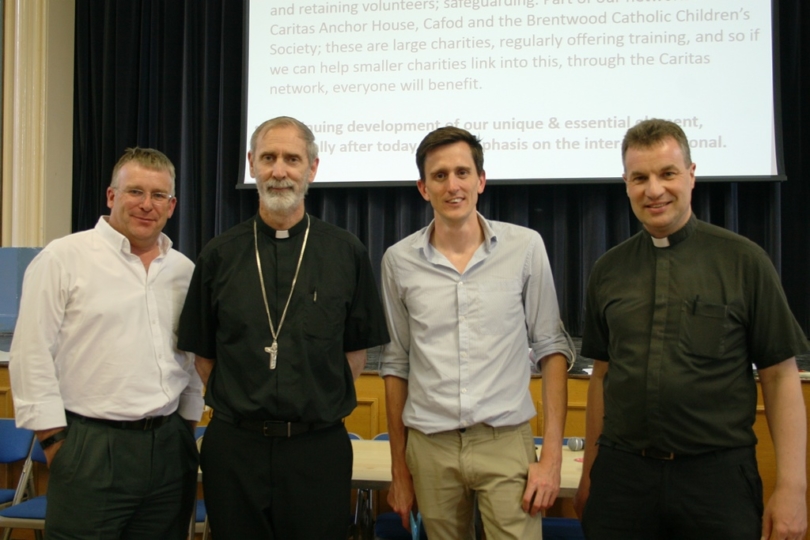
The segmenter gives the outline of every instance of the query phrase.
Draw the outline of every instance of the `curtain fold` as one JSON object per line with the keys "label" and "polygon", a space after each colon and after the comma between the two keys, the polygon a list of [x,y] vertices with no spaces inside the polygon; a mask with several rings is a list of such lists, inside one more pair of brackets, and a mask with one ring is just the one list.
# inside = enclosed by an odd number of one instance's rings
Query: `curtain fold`
{"label": "curtain fold", "polygon": [[[100,214],[107,213],[105,191],[114,163],[127,146],[155,147],[165,152],[177,167],[177,210],[165,229],[177,248],[194,260],[207,241],[257,212],[256,192],[235,189],[243,156],[240,149],[244,47],[243,19],[246,8],[245,0],[76,0],[73,231],[91,228]],[[693,208],[698,217],[743,234],[764,247],[781,273],[789,302],[806,333],[810,327],[810,280],[806,279],[810,255],[810,240],[806,207],[810,189],[804,140],[810,94],[801,76],[807,65],[809,17],[798,0],[782,0],[779,5],[781,106],[787,183],[700,183],[699,151],[694,157],[698,165],[698,183],[693,196]],[[591,267],[601,254],[639,230],[621,183],[593,185],[487,185],[478,208],[488,218],[516,223],[535,229],[543,236],[553,269],[563,321],[572,334],[580,335],[585,290]],[[384,249],[428,223],[433,213],[414,187],[319,188],[315,182],[306,202],[309,213],[352,231],[365,243],[378,276]],[[323,157],[321,167],[330,167],[329,158]],[[620,176],[620,169],[605,172]]]}

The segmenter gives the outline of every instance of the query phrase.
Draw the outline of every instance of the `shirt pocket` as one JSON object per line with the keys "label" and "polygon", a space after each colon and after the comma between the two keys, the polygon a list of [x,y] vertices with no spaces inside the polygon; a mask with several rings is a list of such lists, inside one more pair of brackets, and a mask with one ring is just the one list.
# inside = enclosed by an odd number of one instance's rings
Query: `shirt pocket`
{"label": "shirt pocket", "polygon": [[506,334],[514,330],[515,325],[520,324],[525,325],[522,297],[522,282],[516,278],[506,280],[499,280],[487,281],[479,283],[480,304],[479,308],[480,318],[480,333],[487,335],[501,335]]}
{"label": "shirt pocket", "polygon": [[343,326],[346,309],[340,298],[323,291],[317,291],[309,294],[307,299],[304,324],[304,333],[311,338],[330,341],[341,341],[343,337]]}
{"label": "shirt pocket", "polygon": [[684,301],[681,308],[680,343],[685,352],[691,355],[706,358],[719,359],[725,356],[730,321],[728,305],[704,302],[696,299],[691,301]]}

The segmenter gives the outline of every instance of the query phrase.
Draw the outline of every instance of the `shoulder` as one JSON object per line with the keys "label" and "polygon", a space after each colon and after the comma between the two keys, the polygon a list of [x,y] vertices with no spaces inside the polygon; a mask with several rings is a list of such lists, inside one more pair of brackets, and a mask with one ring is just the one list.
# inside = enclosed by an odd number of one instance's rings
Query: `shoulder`
{"label": "shoulder", "polygon": [[592,275],[596,275],[608,269],[614,269],[623,268],[627,265],[633,265],[637,264],[637,258],[639,253],[649,241],[642,231],[639,232],[605,252],[594,264],[592,271]]}
{"label": "shoulder", "polygon": [[243,249],[243,247],[253,241],[252,225],[255,218],[253,217],[231,228],[210,240],[203,249],[200,254],[201,261],[219,257],[229,252],[234,249]]}
{"label": "shoulder", "polygon": [[167,262],[179,271],[187,273],[190,275],[194,268],[194,264],[187,256],[171,247],[167,252],[166,257]]}
{"label": "shoulder", "polygon": [[487,220],[486,222],[499,240],[507,242],[522,242],[528,245],[537,244],[544,244],[541,235],[535,230],[519,225],[504,222]]}
{"label": "shoulder", "polygon": [[360,252],[366,252],[366,247],[355,235],[344,229],[313,216],[311,216],[311,234],[317,236],[321,241],[328,242],[334,247],[351,249]]}
{"label": "shoulder", "polygon": [[384,261],[398,260],[406,257],[413,256],[419,245],[425,243],[424,239],[428,228],[427,226],[407,236],[394,244],[387,249],[383,257]]}
{"label": "shoulder", "polygon": [[80,254],[87,255],[87,249],[104,240],[92,229],[87,230],[75,233],[53,240],[39,253],[35,259],[57,259],[63,261],[68,261],[73,256]]}
{"label": "shoulder", "polygon": [[756,258],[763,257],[768,258],[767,253],[759,245],[747,238],[724,228],[701,221],[698,221],[695,233],[702,243],[708,244],[714,249],[718,249],[724,254],[731,252],[735,252],[741,255],[748,255]]}

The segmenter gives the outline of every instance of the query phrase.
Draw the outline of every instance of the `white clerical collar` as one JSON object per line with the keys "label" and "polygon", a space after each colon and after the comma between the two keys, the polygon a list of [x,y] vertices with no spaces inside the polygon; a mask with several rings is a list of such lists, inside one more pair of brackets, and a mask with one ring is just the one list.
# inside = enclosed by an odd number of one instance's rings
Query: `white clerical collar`
{"label": "white clerical collar", "polygon": [[658,238],[651,236],[652,241],[655,247],[660,248],[665,248],[670,246],[670,242],[668,237]]}
{"label": "white clerical collar", "polygon": [[289,238],[290,234],[289,235],[289,230],[276,230],[275,233],[275,238],[280,239],[284,239]]}

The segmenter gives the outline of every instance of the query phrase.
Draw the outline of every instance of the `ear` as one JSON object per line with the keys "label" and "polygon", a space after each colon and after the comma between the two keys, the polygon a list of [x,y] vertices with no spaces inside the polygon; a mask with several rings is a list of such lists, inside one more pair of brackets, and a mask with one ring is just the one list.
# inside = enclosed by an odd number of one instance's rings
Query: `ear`
{"label": "ear", "polygon": [[319,158],[316,158],[312,163],[310,166],[310,172],[309,183],[312,183],[315,179],[319,165]]}
{"label": "ear", "polygon": [[111,209],[113,208],[114,204],[115,196],[116,192],[114,188],[112,187],[108,187],[106,193],[107,203],[107,207]]}
{"label": "ear", "polygon": [[417,180],[417,187],[424,200],[429,202],[430,200],[428,192],[427,194],[426,184],[424,180],[420,179],[421,180]]}
{"label": "ear", "polygon": [[482,171],[479,175],[479,181],[477,191],[478,195],[479,194],[483,193],[485,187],[486,181],[486,175],[485,171]]}
{"label": "ear", "polygon": [[625,184],[626,193],[629,195],[629,184],[626,173],[624,173],[623,175],[622,173],[622,178]]}
{"label": "ear", "polygon": [[177,203],[177,198],[173,196],[169,203],[169,207],[167,211],[167,218],[171,218],[176,207]]}
{"label": "ear", "polygon": [[255,178],[254,164],[253,157],[252,153],[249,151],[247,155],[247,157],[249,164],[249,171],[251,178]]}
{"label": "ear", "polygon": [[696,179],[695,174],[696,168],[696,164],[693,162],[690,166],[688,171],[690,178],[690,189],[694,189]]}

